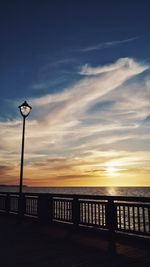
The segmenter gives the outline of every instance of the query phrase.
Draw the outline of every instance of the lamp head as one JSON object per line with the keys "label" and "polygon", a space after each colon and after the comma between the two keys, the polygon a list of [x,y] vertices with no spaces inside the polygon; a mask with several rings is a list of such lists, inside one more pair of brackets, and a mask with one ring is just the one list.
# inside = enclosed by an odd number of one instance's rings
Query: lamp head
{"label": "lamp head", "polygon": [[21,115],[25,118],[28,116],[32,108],[26,101],[23,103],[18,107],[20,110]]}

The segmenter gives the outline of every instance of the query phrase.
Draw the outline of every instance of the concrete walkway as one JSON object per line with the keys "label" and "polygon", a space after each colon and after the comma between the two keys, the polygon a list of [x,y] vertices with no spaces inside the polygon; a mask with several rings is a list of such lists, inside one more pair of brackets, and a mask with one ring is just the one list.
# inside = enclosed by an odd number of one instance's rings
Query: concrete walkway
{"label": "concrete walkway", "polygon": [[149,245],[141,242],[137,244],[130,241],[125,242],[119,241],[115,241],[115,250],[110,249],[110,242],[105,238],[88,233],[61,228],[57,226],[48,227],[40,226],[37,222],[25,221],[21,224],[18,224],[16,219],[9,217],[4,217],[0,215],[0,267],[74,267],[121,267],[125,266],[138,267],[143,267],[150,266]]}

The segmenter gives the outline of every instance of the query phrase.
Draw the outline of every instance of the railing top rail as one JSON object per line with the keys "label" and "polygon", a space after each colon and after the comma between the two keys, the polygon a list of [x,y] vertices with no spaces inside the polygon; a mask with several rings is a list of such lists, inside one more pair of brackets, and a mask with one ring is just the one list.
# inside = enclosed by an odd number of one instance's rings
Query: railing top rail
{"label": "railing top rail", "polygon": [[150,197],[136,197],[120,196],[114,196],[98,195],[89,195],[73,194],[49,194],[53,197],[58,197],[62,198],[60,197],[72,198],[83,199],[88,200],[86,199],[91,200],[104,200],[121,201],[129,201],[133,202],[131,201],[137,202],[135,201],[140,202],[150,202]]}
{"label": "railing top rail", "polygon": [[[82,194],[84,195],[78,194],[72,194],[48,193],[36,193],[26,192],[22,194],[28,196],[38,196],[47,195],[51,197],[66,198],[71,198],[71,199],[75,198],[79,199],[83,199],[88,200],[86,199],[93,200],[106,200],[119,201],[142,202],[150,202],[150,197],[144,197],[126,196],[115,196],[97,195],[88,195]],[[13,195],[17,195],[20,193],[16,192],[0,192],[0,195],[7,195],[5,194]]]}

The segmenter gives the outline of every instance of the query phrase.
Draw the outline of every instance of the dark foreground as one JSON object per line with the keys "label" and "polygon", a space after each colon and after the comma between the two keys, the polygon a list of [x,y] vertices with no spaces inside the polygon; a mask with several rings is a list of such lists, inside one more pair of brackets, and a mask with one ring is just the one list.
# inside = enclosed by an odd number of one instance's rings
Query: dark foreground
{"label": "dark foreground", "polygon": [[138,242],[118,240],[112,245],[105,236],[105,238],[91,233],[72,230],[56,226],[47,227],[41,226],[37,222],[25,221],[20,224],[17,222],[16,218],[0,216],[0,266],[3,267],[74,267],[120,267],[126,266],[137,267],[143,267],[150,266],[149,244],[142,241]]}

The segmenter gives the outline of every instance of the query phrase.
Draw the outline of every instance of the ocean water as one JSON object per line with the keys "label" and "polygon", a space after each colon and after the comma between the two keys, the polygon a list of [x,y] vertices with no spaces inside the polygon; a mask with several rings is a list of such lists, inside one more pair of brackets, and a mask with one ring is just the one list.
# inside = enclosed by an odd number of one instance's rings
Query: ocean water
{"label": "ocean water", "polygon": [[[150,187],[24,187],[23,190],[23,192],[40,193],[53,193],[72,194],[83,194],[96,195],[115,196],[133,196],[146,197],[150,197]],[[18,192],[19,188],[15,186],[0,186],[0,192]]]}

